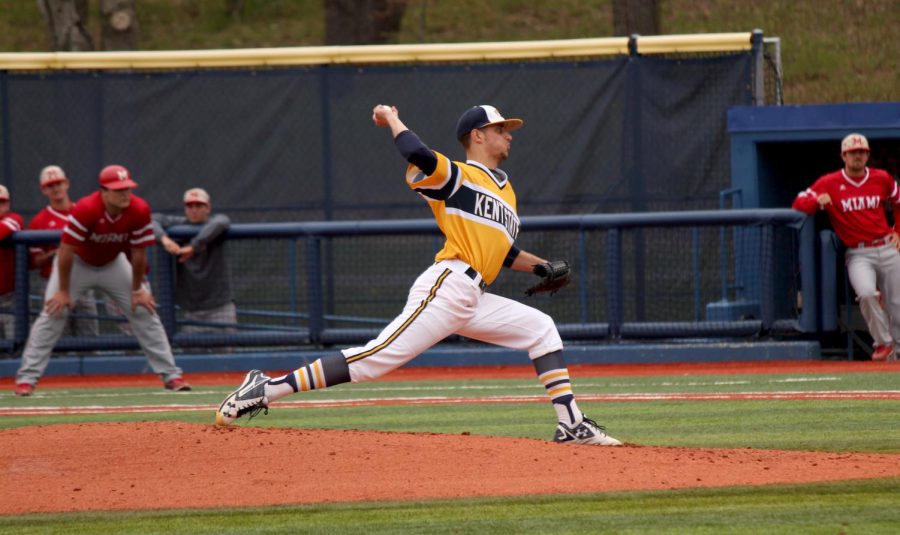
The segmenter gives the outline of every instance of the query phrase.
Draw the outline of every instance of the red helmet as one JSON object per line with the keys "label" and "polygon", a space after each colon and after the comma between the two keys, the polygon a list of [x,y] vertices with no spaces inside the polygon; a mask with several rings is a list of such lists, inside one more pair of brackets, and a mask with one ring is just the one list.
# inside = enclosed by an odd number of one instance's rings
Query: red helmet
{"label": "red helmet", "polygon": [[128,169],[120,165],[109,165],[100,172],[99,181],[101,187],[112,190],[131,189],[137,187],[137,183],[134,182]]}

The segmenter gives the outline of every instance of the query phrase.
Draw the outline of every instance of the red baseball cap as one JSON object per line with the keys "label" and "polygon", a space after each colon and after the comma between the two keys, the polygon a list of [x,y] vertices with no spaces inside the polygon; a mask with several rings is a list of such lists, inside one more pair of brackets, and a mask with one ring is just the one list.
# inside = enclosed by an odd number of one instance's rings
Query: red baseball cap
{"label": "red baseball cap", "polygon": [[112,190],[132,189],[137,187],[137,183],[133,181],[130,173],[127,168],[120,165],[109,165],[100,172],[99,181],[100,186],[107,189]]}

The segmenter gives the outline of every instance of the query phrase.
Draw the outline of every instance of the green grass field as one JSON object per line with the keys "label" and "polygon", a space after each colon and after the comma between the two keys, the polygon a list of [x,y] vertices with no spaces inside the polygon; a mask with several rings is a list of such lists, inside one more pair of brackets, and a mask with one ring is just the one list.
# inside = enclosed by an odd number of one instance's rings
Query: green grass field
{"label": "green grass field", "polygon": [[[895,533],[900,525],[900,510],[896,506],[900,478],[833,483],[531,497],[277,507],[240,510],[193,510],[37,515],[0,518],[0,533],[600,533]],[[894,399],[868,400],[779,400],[725,401],[645,401],[583,402],[581,407],[618,437],[635,444],[713,448],[722,447],[859,452],[900,453],[900,403]],[[276,404],[269,415],[239,424],[244,426],[355,429],[550,438],[553,417],[545,403],[491,403],[479,404],[280,408]],[[640,377],[579,377],[574,383],[581,396],[617,394],[730,394],[776,392],[898,392],[900,370],[888,373],[664,376]],[[170,420],[211,423],[213,407],[232,387],[200,386],[190,393],[173,395],[154,388],[86,389],[40,389],[34,398],[16,398],[7,391],[0,395],[0,411],[28,408],[193,404],[203,410],[145,414],[42,416],[6,416],[0,419],[0,428],[71,422]],[[382,382],[344,386],[291,398],[284,401],[454,397],[529,396],[542,394],[535,380],[484,380],[472,381]]]}
{"label": "green grass field", "polygon": [[306,533],[337,534],[489,534],[528,533],[711,534],[896,534],[900,519],[895,500],[900,490],[899,479],[812,485],[620,493],[516,499],[467,500],[286,507],[223,511],[186,511],[57,515],[0,518],[0,533],[21,534],[125,534],[184,533],[209,534]]}

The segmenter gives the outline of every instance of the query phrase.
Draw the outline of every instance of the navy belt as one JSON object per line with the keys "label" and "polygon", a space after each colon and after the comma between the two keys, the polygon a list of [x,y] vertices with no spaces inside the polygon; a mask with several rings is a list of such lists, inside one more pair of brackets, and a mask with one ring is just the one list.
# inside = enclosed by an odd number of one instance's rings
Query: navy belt
{"label": "navy belt", "polygon": [[[478,279],[479,274],[475,269],[470,266],[466,269],[465,274],[474,281]],[[479,287],[482,291],[485,291],[487,285],[483,279],[478,283]]]}

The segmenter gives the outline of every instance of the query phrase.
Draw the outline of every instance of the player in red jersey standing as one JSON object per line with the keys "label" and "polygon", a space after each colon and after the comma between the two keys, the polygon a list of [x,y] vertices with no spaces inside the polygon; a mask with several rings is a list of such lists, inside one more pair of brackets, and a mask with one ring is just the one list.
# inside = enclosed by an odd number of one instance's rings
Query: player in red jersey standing
{"label": "player in red jersey standing", "polygon": [[845,261],[850,282],[858,298],[860,309],[875,343],[872,360],[896,360],[895,345],[900,339],[900,242],[897,221],[893,229],[888,224],[885,209],[887,203],[894,204],[894,219],[900,218],[900,191],[896,182],[885,170],[866,167],[869,156],[869,143],[863,135],[855,133],[844,137],[841,146],[841,156],[845,164],[843,169],[822,176],[809,188],[799,194],[793,203],[793,208],[810,215],[823,209],[828,215],[836,234],[847,248]]}
{"label": "player in red jersey standing", "polygon": [[[54,165],[43,168],[39,177],[41,191],[50,203],[33,217],[28,226],[28,230],[62,230],[68,222],[68,216],[74,204],[68,195],[69,181],[61,167]],[[74,315],[94,317],[74,318],[70,317],[66,324],[64,334],[79,336],[95,336],[99,334],[98,320],[94,318],[97,314],[96,298],[93,291],[89,290],[76,302],[72,311]],[[39,290],[42,294],[51,273],[54,260],[59,244],[46,244],[31,247],[29,251],[31,268],[40,270],[40,274],[44,282],[44,287]]]}
{"label": "player in red jersey standing", "polygon": [[[53,348],[61,335],[71,306],[90,287],[108,294],[126,312],[135,336],[147,357],[152,370],[162,378],[166,389],[178,391],[190,390],[175,362],[165,331],[156,313],[154,297],[142,286],[147,259],[146,248],[155,244],[152,228],[150,206],[131,191],[137,186],[126,168],[112,164],[100,172],[100,190],[79,200],[70,212],[45,295],[45,306],[31,330],[17,375],[16,395],[30,395],[47,366]],[[131,254],[131,263],[125,256],[129,250]]]}
{"label": "player in red jersey standing", "polygon": [[14,336],[15,322],[14,309],[15,297],[15,280],[16,258],[14,245],[7,240],[9,236],[22,229],[24,223],[21,215],[10,211],[11,204],[9,190],[4,186],[0,184],[0,337],[10,339]]}

